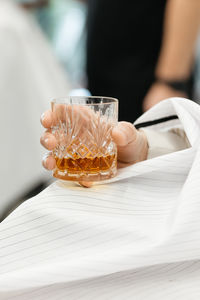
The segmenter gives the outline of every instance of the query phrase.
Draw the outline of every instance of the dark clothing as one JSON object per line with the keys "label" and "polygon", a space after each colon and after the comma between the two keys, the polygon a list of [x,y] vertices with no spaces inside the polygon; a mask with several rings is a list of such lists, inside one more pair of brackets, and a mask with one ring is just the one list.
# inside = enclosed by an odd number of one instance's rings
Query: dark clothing
{"label": "dark clothing", "polygon": [[88,87],[93,95],[106,96],[110,96],[118,98],[120,102],[119,119],[133,122],[142,112],[142,101],[149,88],[154,80],[154,72],[161,44],[163,25],[165,7],[167,0],[89,0],[88,27],[87,52],[87,63]]}

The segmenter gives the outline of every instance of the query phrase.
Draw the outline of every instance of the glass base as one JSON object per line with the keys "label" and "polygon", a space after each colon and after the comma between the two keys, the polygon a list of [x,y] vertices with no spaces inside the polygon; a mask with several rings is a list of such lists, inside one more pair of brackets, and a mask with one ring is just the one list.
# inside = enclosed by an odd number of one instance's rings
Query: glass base
{"label": "glass base", "polygon": [[56,178],[68,181],[76,181],[81,182],[79,181],[89,182],[93,182],[105,180],[115,177],[117,173],[117,168],[115,167],[111,169],[110,169],[105,172],[91,173],[86,173],[80,172],[72,173],[61,171],[57,169],[53,171],[53,176]]}

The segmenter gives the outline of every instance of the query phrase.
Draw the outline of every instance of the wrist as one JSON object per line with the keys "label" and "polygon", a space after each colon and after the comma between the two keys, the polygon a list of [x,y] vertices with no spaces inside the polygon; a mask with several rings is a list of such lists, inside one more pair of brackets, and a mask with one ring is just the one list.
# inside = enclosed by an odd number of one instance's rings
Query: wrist
{"label": "wrist", "polygon": [[174,90],[182,93],[186,95],[190,94],[189,93],[190,87],[190,79],[167,79],[160,77],[156,77],[155,79],[155,83],[156,83],[167,86],[168,87]]}

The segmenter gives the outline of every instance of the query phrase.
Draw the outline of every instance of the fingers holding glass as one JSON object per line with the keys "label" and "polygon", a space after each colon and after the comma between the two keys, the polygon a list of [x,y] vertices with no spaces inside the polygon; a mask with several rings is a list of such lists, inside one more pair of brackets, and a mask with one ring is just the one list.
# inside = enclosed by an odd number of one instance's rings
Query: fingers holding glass
{"label": "fingers holding glass", "polygon": [[117,126],[113,128],[112,135],[114,141],[118,146],[123,147],[131,143],[136,139],[137,131],[134,126],[134,125],[128,122],[126,122],[122,121],[124,122],[119,122]]}
{"label": "fingers holding glass", "polygon": [[43,126],[43,127],[49,129],[47,128],[51,128],[53,121],[53,115],[51,110],[48,110],[42,114],[40,119],[41,123]]}
{"label": "fingers holding glass", "polygon": [[56,163],[55,159],[52,154],[51,152],[49,153],[48,153],[43,157],[42,164],[44,168],[48,170],[52,170],[56,167]]}
{"label": "fingers holding glass", "polygon": [[45,131],[42,135],[40,139],[40,142],[44,148],[45,147],[48,150],[52,150],[56,148],[57,144],[57,142],[56,138],[51,132],[51,131],[46,130],[48,131]]}
{"label": "fingers holding glass", "polygon": [[[115,176],[116,172],[116,147],[111,137],[111,133],[112,127],[117,123],[117,101],[114,99],[106,99],[94,97],[88,98],[74,98],[70,97],[65,99],[55,99],[52,103],[52,118],[53,120],[51,130],[57,141],[57,145],[53,152],[56,162],[56,169],[53,176],[61,179],[79,181],[83,185],[83,181],[87,182],[101,180]],[[49,143],[43,145],[50,150]]]}
{"label": "fingers holding glass", "polygon": [[92,187],[93,183],[91,182],[80,181],[79,184],[83,187],[88,188]]}

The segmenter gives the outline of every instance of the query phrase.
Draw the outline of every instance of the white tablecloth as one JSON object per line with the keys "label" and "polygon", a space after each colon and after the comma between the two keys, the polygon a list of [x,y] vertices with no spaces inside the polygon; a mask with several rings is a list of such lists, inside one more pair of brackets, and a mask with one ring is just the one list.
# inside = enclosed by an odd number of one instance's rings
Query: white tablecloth
{"label": "white tablecloth", "polygon": [[90,189],[85,189],[72,183],[66,183],[56,182],[40,194],[26,202],[17,209],[0,224],[0,299],[14,299],[24,300],[28,299],[57,300],[65,299],[76,300],[103,299],[170,300],[174,299],[195,300],[200,299],[200,187],[199,183],[200,165],[200,107],[196,104],[184,99],[171,99],[161,103],[142,116],[139,121],[143,122],[177,114],[179,119],[156,125],[150,127],[161,131],[176,126],[180,121],[191,144],[191,148],[151,159],[120,170],[118,176],[109,182],[96,185]]}

